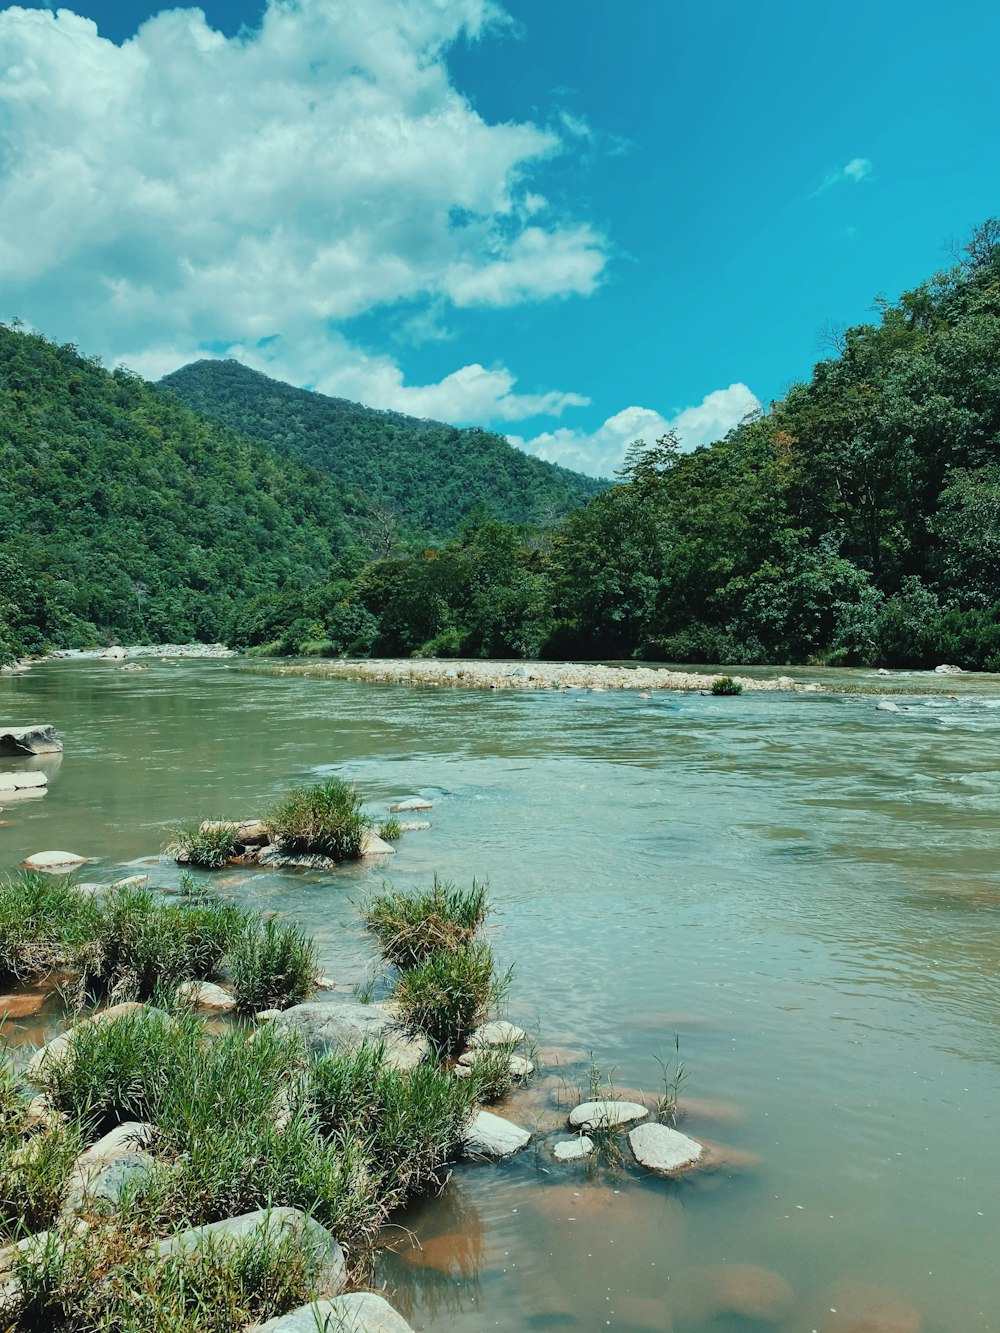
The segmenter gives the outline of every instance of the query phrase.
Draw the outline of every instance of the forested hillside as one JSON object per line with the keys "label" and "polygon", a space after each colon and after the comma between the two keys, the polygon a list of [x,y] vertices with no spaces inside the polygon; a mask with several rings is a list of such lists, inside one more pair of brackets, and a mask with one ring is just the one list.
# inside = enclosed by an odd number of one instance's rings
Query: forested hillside
{"label": "forested hillside", "polygon": [[404,532],[439,541],[453,536],[470,512],[483,505],[495,518],[512,523],[539,522],[565,516],[606,484],[524,454],[496,433],[414,418],[299,389],[268,377],[231,360],[204,360],[184,367],[159,381],[197,413],[251,438],[266,441],[282,453],[310,464],[371,497]]}
{"label": "forested hillside", "polygon": [[956,265],[892,302],[878,302],[879,319],[844,331],[839,350],[756,421],[745,423],[720,442],[684,455],[670,437],[633,448],[622,484],[598,496],[557,529],[530,535],[492,521],[469,523],[459,537],[436,550],[394,553],[339,589],[335,608],[309,599],[255,632],[293,650],[304,633],[327,652],[368,646],[376,653],[458,653],[650,658],[691,662],[831,663],[930,666],[943,662],[1000,671],[1000,222],[979,227]]}
{"label": "forested hillside", "polygon": [[39,336],[0,326],[0,659],[48,644],[85,646],[109,641],[217,639],[229,633],[246,597],[276,595],[279,589],[298,589],[322,577],[345,555],[360,563],[351,546],[358,503],[323,476],[206,422],[131,373],[106,371],[70,346],[56,346]]}

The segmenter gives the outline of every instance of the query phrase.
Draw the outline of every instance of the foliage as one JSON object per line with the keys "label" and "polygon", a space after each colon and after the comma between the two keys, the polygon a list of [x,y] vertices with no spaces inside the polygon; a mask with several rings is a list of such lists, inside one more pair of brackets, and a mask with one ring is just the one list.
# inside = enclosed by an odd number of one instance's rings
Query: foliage
{"label": "foliage", "polygon": [[338,861],[357,858],[360,854],[363,837],[373,821],[363,813],[361,797],[353,785],[338,778],[333,778],[308,787],[295,787],[264,815],[264,821],[274,842],[289,854],[320,854]]}
{"label": "foliage", "polygon": [[402,828],[400,820],[395,817],[390,817],[382,822],[378,828],[378,835],[384,840],[388,842],[397,841],[402,835]]}
{"label": "foliage", "polygon": [[395,966],[406,968],[421,964],[432,954],[440,952],[456,952],[472,942],[488,911],[485,888],[474,881],[470,889],[465,889],[435,876],[432,888],[417,893],[389,890],[375,896],[364,906],[362,914],[366,925],[378,939],[383,958]]}
{"label": "foliage", "polygon": [[305,1000],[313,988],[317,972],[317,955],[315,946],[300,928],[291,924],[270,919],[262,922],[253,921],[235,938],[228,954],[234,998],[240,1011],[251,1012],[272,1008],[285,1008]]}
{"label": "foliage", "polygon": [[392,993],[396,1008],[404,1020],[425,1033],[444,1054],[455,1051],[503,998],[510,978],[496,979],[492,952],[485,943],[470,943],[453,950],[444,950],[431,954],[420,963],[402,973]]}
{"label": "foliage", "polygon": [[212,820],[182,827],[175,830],[166,849],[179,863],[206,869],[222,869],[241,852],[242,846],[237,835],[238,826],[228,821]]}
{"label": "foliage", "polygon": [[713,696],[736,696],[743,693],[743,684],[729,675],[722,675],[713,680],[710,691]]}
{"label": "foliage", "polygon": [[42,976],[73,964],[82,948],[100,934],[101,909],[95,901],[80,894],[70,881],[38,873],[23,873],[0,880],[0,981],[6,984]]}

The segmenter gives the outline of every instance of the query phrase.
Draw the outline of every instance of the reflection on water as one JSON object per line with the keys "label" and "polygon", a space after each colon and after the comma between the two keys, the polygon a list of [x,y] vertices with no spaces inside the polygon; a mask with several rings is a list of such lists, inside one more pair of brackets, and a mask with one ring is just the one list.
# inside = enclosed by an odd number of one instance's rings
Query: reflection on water
{"label": "reflection on water", "polygon": [[[300,917],[318,937],[326,966],[343,987],[365,978],[372,956],[353,904],[386,878],[404,887],[431,877],[489,878],[497,958],[517,965],[510,1013],[539,1039],[539,1077],[506,1108],[540,1135],[533,1147],[506,1165],[459,1167],[442,1195],[414,1203],[389,1240],[378,1274],[416,1330],[632,1329],[701,1333],[776,1329],[783,1333],[966,1333],[1000,1326],[1000,1273],[995,1262],[1000,1074],[1000,861],[998,857],[1000,682],[949,678],[901,714],[877,713],[871,696],[756,694],[729,699],[411,689],[271,677],[237,662],[193,662],[131,674],[95,662],[48,665],[0,682],[0,717],[13,723],[54,721],[67,749],[44,800],[9,806],[0,816],[0,864],[52,846],[100,858],[85,875],[102,881],[157,849],[178,821],[255,813],[289,782],[330,771],[357,779],[375,804],[418,791],[432,796],[431,830],[405,836],[388,868],[356,866],[334,875],[225,872],[214,881],[248,903]],[[577,1088],[587,1088],[590,1051],[619,1087],[656,1095],[677,1033],[689,1075],[682,1103],[684,1131],[725,1148],[728,1165],[672,1183],[645,1178],[638,1169],[556,1164],[548,1147]],[[933,678],[899,675],[899,689],[935,688]],[[11,1020],[37,1040],[46,1015]],[[176,885],[176,867],[162,865],[157,877]]]}

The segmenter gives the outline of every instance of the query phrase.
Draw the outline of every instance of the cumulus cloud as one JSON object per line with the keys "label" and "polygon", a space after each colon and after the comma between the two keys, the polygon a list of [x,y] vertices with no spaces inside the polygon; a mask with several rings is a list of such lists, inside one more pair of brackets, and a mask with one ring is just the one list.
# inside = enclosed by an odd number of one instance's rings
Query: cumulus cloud
{"label": "cumulus cloud", "polygon": [[637,439],[652,443],[672,428],[677,431],[682,449],[687,451],[720,438],[747,416],[762,409],[760,402],[744,383],[734,383],[727,388],[710,392],[698,405],[685,408],[669,419],[653,409],[636,406],[627,407],[610,417],[595,431],[591,433],[565,428],[544,432],[529,439],[513,435],[507,437],[512,444],[549,461],[597,476],[612,476],[624,460],[628,445]]}
{"label": "cumulus cloud", "polygon": [[826,175],[811,197],[815,197],[832,187],[842,183],[850,183],[857,184],[871,176],[873,171],[873,164],[869,159],[862,157],[855,157],[844,165],[832,169]]}
{"label": "cumulus cloud", "polygon": [[[517,394],[510,371],[463,365],[436,385],[407,386],[394,361],[350,346],[336,328],[350,318],[400,304],[416,309],[491,307],[589,294],[600,284],[607,257],[606,239],[585,221],[560,216],[532,184],[535,170],[568,147],[577,127],[487,122],[451,84],[444,57],[461,34],[477,39],[503,17],[491,0],[270,0],[259,29],[230,39],[210,28],[198,8],[174,9],[155,15],[121,46],[100,37],[96,24],[71,12],[11,7],[0,12],[0,282],[5,315],[18,314],[47,332],[154,375],[221,345],[266,362],[273,373],[385,406],[462,416],[483,411],[509,421],[587,401],[572,393]],[[276,339],[267,357],[258,345]]]}

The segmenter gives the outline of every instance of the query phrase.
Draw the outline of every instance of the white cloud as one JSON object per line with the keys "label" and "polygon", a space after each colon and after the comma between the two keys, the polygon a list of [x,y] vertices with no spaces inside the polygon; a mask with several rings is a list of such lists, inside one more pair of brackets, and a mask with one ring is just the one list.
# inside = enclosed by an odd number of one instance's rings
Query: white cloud
{"label": "white cloud", "polygon": [[857,184],[870,177],[873,172],[873,163],[869,159],[862,157],[857,157],[852,159],[844,165],[833,169],[828,172],[821,183],[810,197],[814,197],[824,192],[835,185],[846,182]]}
{"label": "white cloud", "polygon": [[489,0],[270,0],[259,31],[228,38],[210,28],[197,8],[158,13],[121,47],[99,36],[96,24],[69,11],[10,8],[0,11],[0,279],[5,316],[17,314],[48,332],[152,375],[219,345],[248,347],[280,335],[268,361],[273,373],[385,406],[463,417],[489,409],[501,420],[553,412],[586,401],[571,393],[517,394],[510,371],[466,364],[435,385],[407,386],[393,360],[352,348],[335,329],[339,322],[402,302],[413,308],[495,307],[592,293],[601,280],[608,252],[605,238],[583,220],[558,217],[532,185],[534,168],[567,148],[579,128],[564,121],[561,132],[531,123],[488,123],[451,84],[444,56],[461,33],[477,38],[504,16]]}
{"label": "white cloud", "polygon": [[733,383],[728,388],[712,391],[696,406],[685,408],[669,419],[653,409],[633,405],[610,417],[593,433],[564,428],[544,432],[530,439],[512,435],[507,438],[518,447],[552,462],[597,476],[612,476],[623,462],[628,445],[638,438],[650,444],[671,429],[677,430],[682,449],[687,451],[721,438],[748,415],[760,410],[761,403],[744,383]]}

